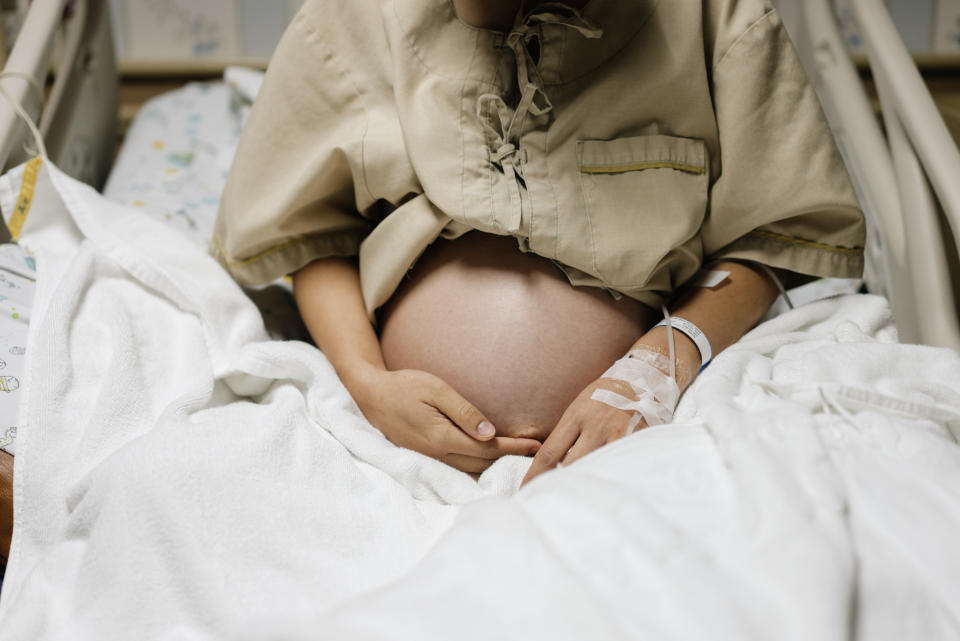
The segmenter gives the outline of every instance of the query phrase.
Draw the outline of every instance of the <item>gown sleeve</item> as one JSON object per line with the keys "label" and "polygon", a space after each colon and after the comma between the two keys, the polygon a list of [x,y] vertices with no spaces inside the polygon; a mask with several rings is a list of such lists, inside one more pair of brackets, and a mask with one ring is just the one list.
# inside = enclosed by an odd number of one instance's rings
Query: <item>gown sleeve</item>
{"label": "gown sleeve", "polygon": [[725,15],[733,19],[743,16],[737,5],[757,5],[759,16],[734,33],[726,35],[726,44],[713,55],[712,89],[719,136],[719,176],[711,187],[709,211],[701,230],[705,257],[713,259],[746,259],[808,275],[824,277],[858,277],[862,274],[865,225],[853,188],[818,101],[777,13],[765,2],[727,0]]}
{"label": "gown sleeve", "polygon": [[361,242],[383,217],[421,190],[408,160],[392,96],[390,50],[378,1],[372,0],[338,3],[309,0],[291,23],[274,54],[244,130],[226,182],[209,251],[243,285],[259,285],[288,274],[320,257],[357,255]]}

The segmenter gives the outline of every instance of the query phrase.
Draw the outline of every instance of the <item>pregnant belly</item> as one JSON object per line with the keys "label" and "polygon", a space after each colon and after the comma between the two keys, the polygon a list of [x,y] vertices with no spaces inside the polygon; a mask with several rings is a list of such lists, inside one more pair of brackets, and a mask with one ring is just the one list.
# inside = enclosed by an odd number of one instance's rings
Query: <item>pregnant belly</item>
{"label": "pregnant belly", "polygon": [[380,314],[381,344],[388,369],[419,369],[442,378],[482,412],[495,425],[500,435],[545,439],[572,400],[635,342],[656,319],[651,309],[627,297],[616,300],[608,293],[595,287],[572,287],[556,266],[540,256],[519,252],[515,239],[472,232],[454,241],[437,241],[425,253]]}

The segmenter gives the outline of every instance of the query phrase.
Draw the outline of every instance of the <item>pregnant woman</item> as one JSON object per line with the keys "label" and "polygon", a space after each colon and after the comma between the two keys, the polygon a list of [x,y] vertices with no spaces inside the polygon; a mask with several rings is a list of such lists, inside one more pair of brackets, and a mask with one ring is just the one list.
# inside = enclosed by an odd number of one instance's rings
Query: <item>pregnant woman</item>
{"label": "pregnant woman", "polygon": [[[776,278],[792,282],[811,277],[858,277],[862,269],[863,219],[825,121],[776,12],[765,0],[600,0],[554,3],[514,0],[358,0],[348,3],[309,0],[289,28],[272,60],[228,178],[211,250],[241,284],[259,284],[292,273],[297,304],[309,330],[368,419],[396,445],[416,449],[475,476],[505,454],[535,455],[527,479],[652,423],[668,422],[677,398],[709,359],[753,327],[777,295]],[[711,287],[693,286],[705,269],[721,273]],[[672,333],[658,323],[665,309],[674,317]]]}

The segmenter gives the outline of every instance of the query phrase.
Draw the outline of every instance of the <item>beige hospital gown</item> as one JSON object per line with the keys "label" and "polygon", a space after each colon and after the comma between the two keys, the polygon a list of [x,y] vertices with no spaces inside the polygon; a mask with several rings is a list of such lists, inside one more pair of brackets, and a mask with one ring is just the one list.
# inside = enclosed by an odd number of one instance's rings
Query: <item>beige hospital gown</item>
{"label": "beige hospital gown", "polygon": [[573,284],[605,287],[655,307],[710,259],[741,258],[816,276],[857,277],[863,265],[864,220],[818,103],[777,14],[765,0],[591,0],[581,12],[560,4],[544,4],[520,18],[509,34],[471,27],[458,19],[449,0],[358,0],[343,3],[308,0],[279,44],[245,130],[223,196],[211,250],[242,284],[258,284],[283,276],[320,257],[359,255],[362,289],[369,314],[386,302],[422,251],[438,237],[453,238],[471,230],[516,237],[519,247],[553,260]]}

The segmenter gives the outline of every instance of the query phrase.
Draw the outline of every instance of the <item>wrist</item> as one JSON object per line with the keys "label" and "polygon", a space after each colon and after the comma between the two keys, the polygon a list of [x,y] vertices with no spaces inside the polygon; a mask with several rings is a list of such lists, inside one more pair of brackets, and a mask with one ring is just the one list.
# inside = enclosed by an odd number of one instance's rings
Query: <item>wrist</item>
{"label": "wrist", "polygon": [[[693,381],[701,368],[701,357],[700,352],[695,342],[683,333],[675,330],[673,333],[675,346],[676,381],[682,393]],[[653,350],[669,358],[670,353],[667,327],[654,327],[648,332],[636,343],[635,347]]]}
{"label": "wrist", "polygon": [[359,401],[365,398],[376,385],[378,377],[387,371],[383,364],[377,364],[360,359],[335,368],[340,378],[355,400]]}

